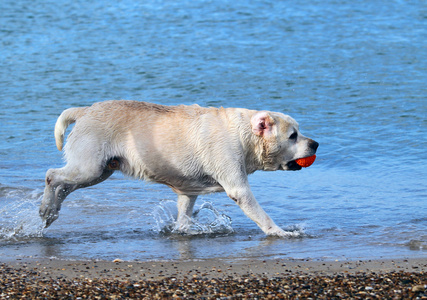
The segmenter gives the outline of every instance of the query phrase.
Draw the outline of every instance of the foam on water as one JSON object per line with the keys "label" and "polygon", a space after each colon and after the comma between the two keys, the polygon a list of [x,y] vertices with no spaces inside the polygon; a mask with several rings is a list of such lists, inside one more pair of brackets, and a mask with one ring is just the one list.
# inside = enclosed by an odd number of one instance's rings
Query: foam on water
{"label": "foam on water", "polygon": [[0,197],[1,201],[0,212],[0,239],[5,240],[14,240],[31,237],[42,237],[44,225],[38,213],[38,208],[42,195],[41,191],[19,188],[4,187],[0,187]]}

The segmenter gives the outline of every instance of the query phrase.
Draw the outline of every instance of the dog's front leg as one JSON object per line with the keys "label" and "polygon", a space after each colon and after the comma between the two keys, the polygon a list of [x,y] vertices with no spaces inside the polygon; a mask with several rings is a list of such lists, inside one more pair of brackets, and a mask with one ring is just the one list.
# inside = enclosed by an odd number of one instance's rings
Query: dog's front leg
{"label": "dog's front leg", "polygon": [[177,202],[178,213],[177,222],[174,229],[182,232],[186,232],[187,231],[189,227],[191,222],[191,218],[195,202],[197,198],[197,195],[195,196],[184,195],[180,194],[179,196],[178,194],[178,204]]}
{"label": "dog's front leg", "polygon": [[268,235],[286,237],[293,236],[294,234],[290,232],[286,232],[275,224],[274,222],[262,208],[257,201],[252,193],[248,184],[247,186],[238,187],[234,187],[226,191],[229,197],[235,201],[247,216],[251,219]]}

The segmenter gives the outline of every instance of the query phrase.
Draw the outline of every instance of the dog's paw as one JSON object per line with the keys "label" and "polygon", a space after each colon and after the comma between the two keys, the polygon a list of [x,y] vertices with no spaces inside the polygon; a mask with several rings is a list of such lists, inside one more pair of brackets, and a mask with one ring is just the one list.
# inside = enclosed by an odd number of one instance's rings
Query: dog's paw
{"label": "dog's paw", "polygon": [[59,216],[58,210],[54,209],[51,208],[53,207],[48,206],[44,206],[42,205],[39,210],[39,214],[42,219],[44,223],[44,227],[46,228],[50,226]]}

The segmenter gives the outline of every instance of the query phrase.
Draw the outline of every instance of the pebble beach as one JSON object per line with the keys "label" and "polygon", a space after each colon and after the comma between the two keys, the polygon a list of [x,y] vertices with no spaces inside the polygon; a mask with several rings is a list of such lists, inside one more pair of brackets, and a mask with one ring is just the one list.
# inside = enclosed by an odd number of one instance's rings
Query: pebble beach
{"label": "pebble beach", "polygon": [[118,259],[112,262],[106,261],[69,261],[52,259],[52,260],[29,261],[19,260],[0,264],[0,299],[7,299],[345,299],[427,299],[427,259],[336,261],[285,260],[253,260],[231,261],[217,259],[194,261],[170,261],[128,262]]}

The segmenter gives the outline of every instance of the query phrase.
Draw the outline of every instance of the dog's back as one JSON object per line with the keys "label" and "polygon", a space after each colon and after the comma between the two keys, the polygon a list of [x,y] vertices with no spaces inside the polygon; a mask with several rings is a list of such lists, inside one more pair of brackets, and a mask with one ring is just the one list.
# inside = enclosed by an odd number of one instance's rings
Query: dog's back
{"label": "dog's back", "polygon": [[[59,117],[55,131],[63,135],[57,134],[57,144],[62,145],[63,136],[66,126],[77,121],[67,141],[64,151],[67,162],[78,161],[85,164],[91,164],[95,162],[102,167],[107,165],[110,159],[114,159],[119,162],[121,171],[130,176],[165,184],[171,187],[177,192],[200,194],[221,190],[221,186],[208,174],[217,174],[226,167],[222,165],[227,159],[236,160],[241,160],[243,155],[239,140],[241,134],[235,134],[235,130],[230,129],[230,112],[222,108],[203,108],[197,105],[185,106],[166,106],[144,102],[130,101],[117,101],[113,100],[94,104],[90,107],[68,109]],[[237,158],[229,158],[231,152]]]}

